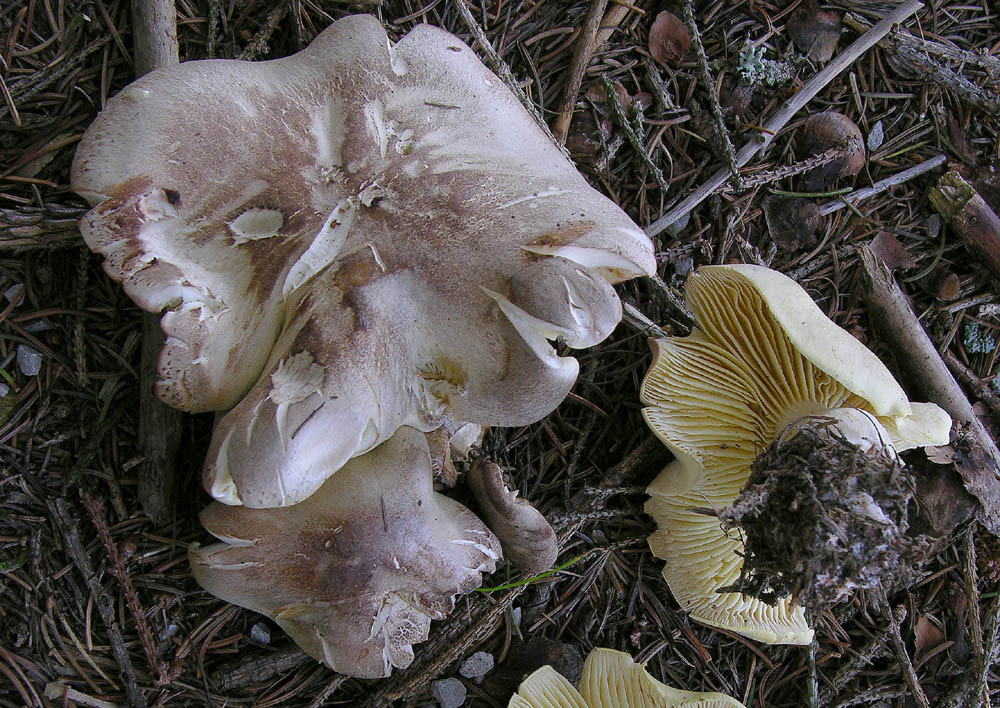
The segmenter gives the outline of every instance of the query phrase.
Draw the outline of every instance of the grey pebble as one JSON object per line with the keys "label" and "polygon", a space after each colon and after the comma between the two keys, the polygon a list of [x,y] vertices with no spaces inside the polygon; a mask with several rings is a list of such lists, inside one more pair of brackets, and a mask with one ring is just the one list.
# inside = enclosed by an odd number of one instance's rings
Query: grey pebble
{"label": "grey pebble", "polygon": [[20,343],[17,347],[16,359],[20,370],[26,376],[35,376],[39,374],[43,361],[43,355],[30,346]]}
{"label": "grey pebble", "polygon": [[458,708],[464,704],[466,696],[466,689],[462,682],[454,678],[447,678],[431,682],[431,695],[441,708]]}
{"label": "grey pebble", "polygon": [[486,675],[494,666],[494,657],[490,654],[486,652],[476,652],[464,660],[459,669],[459,674],[463,677],[469,679],[480,679]]}

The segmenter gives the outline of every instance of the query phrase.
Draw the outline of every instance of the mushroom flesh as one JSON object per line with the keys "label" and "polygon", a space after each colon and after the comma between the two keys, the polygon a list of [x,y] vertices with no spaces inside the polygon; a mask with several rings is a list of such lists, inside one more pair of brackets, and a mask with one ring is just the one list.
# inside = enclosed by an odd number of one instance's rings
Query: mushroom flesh
{"label": "mushroom flesh", "polygon": [[83,136],[72,169],[72,187],[95,205],[80,225],[88,246],[105,256],[105,269],[143,309],[163,313],[164,346],[159,359],[157,391],[162,400],[188,411],[227,410],[216,426],[204,472],[205,487],[221,502],[258,507],[287,506],[304,500],[348,460],[373,449],[404,425],[429,432],[447,419],[484,425],[520,425],[540,419],[562,401],[579,371],[575,358],[559,356],[551,342],[585,348],[605,339],[621,318],[621,305],[611,285],[655,270],[652,246],[647,236],[611,201],[594,190],[546,137],[501,81],[456,37],[436,27],[419,25],[393,45],[374,16],[354,15],[335,22],[299,54],[257,63],[228,60],[193,61],[151,72],[114,97]]}

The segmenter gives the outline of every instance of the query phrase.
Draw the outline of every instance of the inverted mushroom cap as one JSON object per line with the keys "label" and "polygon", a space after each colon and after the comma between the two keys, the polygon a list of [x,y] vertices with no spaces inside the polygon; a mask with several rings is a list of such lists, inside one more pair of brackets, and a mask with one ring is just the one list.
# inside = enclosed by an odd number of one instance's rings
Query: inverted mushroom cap
{"label": "inverted mushroom cap", "polygon": [[269,616],[309,654],[336,671],[360,677],[386,677],[393,667],[405,668],[413,659],[412,645],[427,639],[431,619],[442,619],[454,606],[454,596],[479,587],[482,572],[492,572],[500,555],[500,543],[473,513],[455,501],[433,491],[429,452],[424,434],[403,426],[393,437],[374,450],[349,462],[311,497],[292,507],[262,510],[213,503],[200,515],[203,526],[223,543],[190,549],[190,558],[196,581],[215,596]]}
{"label": "inverted mushroom cap", "polygon": [[666,686],[649,675],[642,665],[635,663],[628,654],[598,647],[592,651],[585,662],[578,692],[563,676],[547,665],[531,674],[521,685],[508,704],[508,708],[745,708],[743,704],[721,693],[685,691]]}
{"label": "inverted mushroom cap", "polygon": [[[640,389],[646,423],[677,457],[650,486],[646,510],[658,521],[658,531],[649,539],[653,553],[667,561],[663,574],[679,603],[701,622],[727,628],[762,641],[801,644],[812,639],[802,611],[782,602],[773,607],[736,593],[717,593],[718,588],[732,585],[739,579],[741,539],[725,533],[711,511],[729,506],[747,482],[752,461],[791,423],[809,415],[828,415],[835,409],[856,409],[873,417],[897,451],[948,439],[951,419],[934,404],[911,404],[886,367],[858,341],[830,321],[798,285],[776,271],[756,266],[706,266],[691,276],[686,285],[686,300],[697,326],[687,338],[666,338],[653,342],[654,361]],[[857,418],[853,413],[836,413],[845,420]]]}
{"label": "inverted mushroom cap", "polygon": [[259,507],[292,504],[306,497],[347,460],[372,448],[404,424],[432,430],[445,411],[456,420],[489,425],[517,425],[540,419],[561,401],[577,376],[576,360],[557,356],[550,339],[583,348],[604,339],[619,321],[622,308],[610,284],[654,271],[651,241],[617,206],[591,188],[539,129],[501,82],[455,37],[432,26],[418,26],[393,46],[375,17],[359,15],[339,20],[296,56],[259,63],[219,60],[191,62],[150,73],[112,99],[82,140],[72,169],[72,187],[96,205],[80,227],[90,247],[105,255],[105,268],[145,310],[160,311],[167,339],[159,361],[158,395],[170,404],[193,411],[234,408],[218,423],[205,471],[206,485],[219,500]]}

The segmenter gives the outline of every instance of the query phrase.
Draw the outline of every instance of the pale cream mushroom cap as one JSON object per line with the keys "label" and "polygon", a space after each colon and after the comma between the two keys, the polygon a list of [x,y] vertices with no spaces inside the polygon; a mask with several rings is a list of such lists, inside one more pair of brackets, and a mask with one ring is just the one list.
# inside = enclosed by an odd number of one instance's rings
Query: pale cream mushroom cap
{"label": "pale cream mushroom cap", "polygon": [[[677,457],[651,484],[646,509],[658,522],[658,531],[649,538],[653,553],[666,561],[663,573],[678,603],[699,621],[772,643],[808,644],[812,636],[801,610],[781,601],[773,607],[737,593],[718,593],[718,588],[735,584],[740,571],[742,542],[736,532],[725,533],[712,513],[729,506],[747,483],[752,462],[788,425],[806,416],[823,416],[837,409],[855,409],[872,417],[897,451],[948,440],[951,419],[935,404],[911,404],[886,367],[862,344],[831,322],[797,284],[778,272],[754,265],[701,267],[686,283],[686,299],[697,324],[690,336],[653,341],[654,361],[640,389],[646,423]],[[837,413],[846,420],[856,420],[854,413]]]}
{"label": "pale cream mushroom cap", "polygon": [[523,681],[517,692],[509,701],[508,708],[746,708],[738,701],[718,692],[692,692],[669,687],[650,676],[643,666],[634,662],[628,654],[610,649],[597,648],[590,653],[585,662],[578,691],[562,676],[549,666],[542,667]]}
{"label": "pale cream mushroom cap", "polygon": [[455,595],[466,593],[479,586],[482,573],[492,572],[500,555],[500,543],[473,513],[457,502],[433,491],[429,452],[424,433],[402,426],[394,436],[371,452],[350,461],[307,500],[286,508],[258,509],[214,503],[201,514],[202,524],[222,543],[191,547],[190,558],[195,578],[204,589],[225,600],[267,615],[292,636],[302,649],[337,672],[368,678],[387,676],[393,667],[404,668],[413,660],[413,645],[427,638],[431,620],[443,618],[453,608]]}
{"label": "pale cream mushroom cap", "polygon": [[95,204],[80,226],[88,245],[105,256],[105,268],[145,310],[165,312],[160,323],[167,336],[159,361],[158,395],[170,404],[191,411],[232,409],[219,421],[204,472],[206,488],[219,500],[257,507],[288,505],[304,499],[350,458],[374,448],[403,424],[431,431],[444,419],[488,425],[521,425],[542,418],[564,398],[579,371],[575,358],[556,355],[553,339],[579,349],[605,339],[621,318],[621,306],[611,284],[655,271],[650,240],[615,204],[594,190],[542,132],[500,80],[461,41],[441,29],[420,25],[392,45],[377,18],[358,14],[335,22],[296,56],[258,63],[223,60],[189,62],[150,73],[113,98],[82,139],[72,168],[72,187]]}

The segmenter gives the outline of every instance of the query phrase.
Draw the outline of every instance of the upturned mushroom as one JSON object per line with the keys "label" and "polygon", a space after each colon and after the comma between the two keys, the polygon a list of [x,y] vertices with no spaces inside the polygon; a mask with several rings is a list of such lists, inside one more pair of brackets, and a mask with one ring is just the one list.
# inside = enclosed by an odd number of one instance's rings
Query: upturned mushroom
{"label": "upturned mushroom", "polygon": [[204,472],[204,485],[218,501],[255,507],[285,506],[304,500],[350,459],[373,449],[404,425],[428,432],[447,422],[513,426],[535,421],[553,409],[569,391],[579,369],[575,359],[558,355],[551,342],[586,348],[604,339],[621,318],[621,305],[611,285],[655,270],[651,241],[615,204],[591,188],[502,84],[459,39],[435,27],[419,26],[393,44],[374,16],[358,15],[339,20],[293,57],[257,63],[223,60],[189,62],[150,73],[113,98],[80,142],[72,172],[72,187],[95,205],[80,225],[88,245],[105,256],[105,269],[143,309],[164,313],[161,324],[168,338],[159,358],[159,396],[187,411],[228,410],[216,426]]}
{"label": "upturned mushroom", "polygon": [[492,572],[500,555],[500,543],[470,510],[433,490],[429,451],[424,434],[404,425],[390,440],[349,462],[304,502],[285,508],[259,509],[214,503],[201,513],[202,525],[222,543],[192,547],[190,557],[195,578],[206,590],[225,600],[268,615],[308,653],[337,672],[368,678],[387,676],[393,667],[404,668],[413,660],[413,645],[427,638],[431,620],[443,618],[453,607],[455,596],[479,587],[482,573]]}
{"label": "upturned mushroom", "polygon": [[[800,425],[811,416],[822,416],[865,447],[882,433],[894,452],[948,442],[951,421],[945,412],[932,403],[911,403],[886,367],[871,351],[828,319],[802,288],[781,273],[753,265],[702,267],[686,283],[686,302],[697,323],[689,337],[669,337],[651,342],[655,359],[640,389],[646,423],[676,457],[651,484],[646,508],[659,527],[648,541],[655,555],[666,560],[663,574],[676,600],[698,621],[769,643],[806,644],[813,636],[802,610],[783,598],[773,606],[737,592],[719,592],[740,578],[742,541],[736,532],[724,532],[715,513],[731,504],[747,482],[753,460],[789,426]],[[872,418],[880,427],[856,425]]]}
{"label": "upturned mushroom", "polygon": [[531,674],[520,686],[508,704],[508,708],[745,708],[743,704],[723,694],[714,692],[692,692],[669,687],[653,678],[640,664],[635,663],[628,654],[610,649],[596,648],[586,658],[578,690],[564,677],[549,666],[545,666]]}

